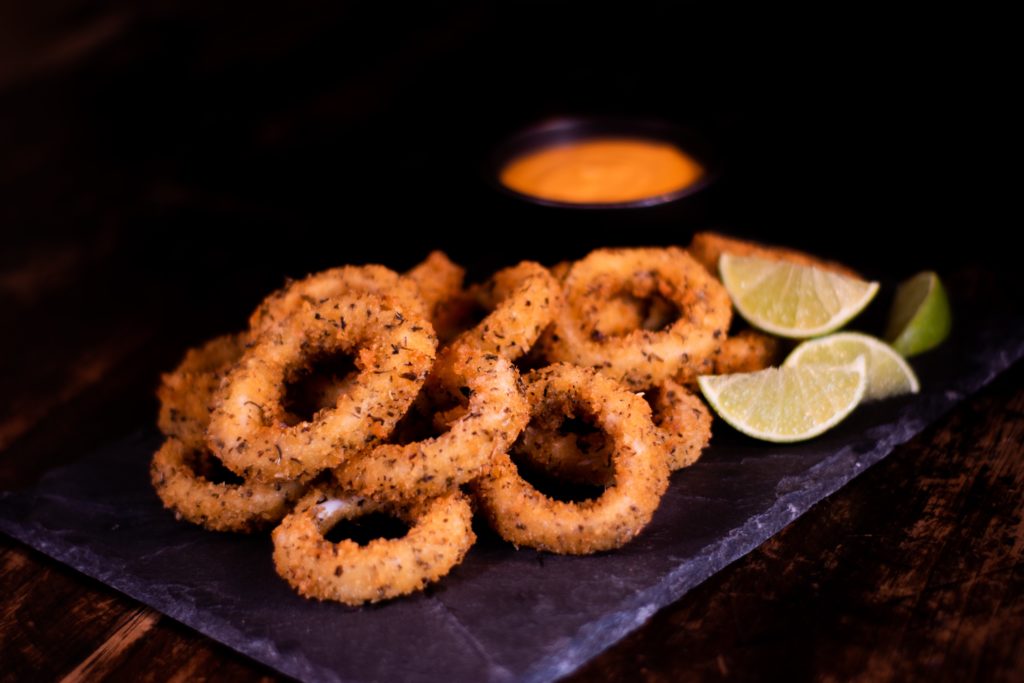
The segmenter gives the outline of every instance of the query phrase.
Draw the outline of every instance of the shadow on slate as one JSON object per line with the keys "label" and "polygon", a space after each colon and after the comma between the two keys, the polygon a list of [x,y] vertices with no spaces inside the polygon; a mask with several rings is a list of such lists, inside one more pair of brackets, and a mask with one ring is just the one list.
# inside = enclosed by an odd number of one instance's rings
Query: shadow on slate
{"label": "shadow on slate", "polygon": [[773,445],[750,441],[717,422],[714,444],[696,465],[677,474],[650,526],[623,550],[587,557],[562,557],[515,549],[486,533],[459,568],[423,594],[357,609],[303,600],[273,572],[269,535],[252,537],[208,532],[174,520],[161,506],[148,482],[148,462],[160,439],[152,430],[136,434],[69,466],[49,472],[31,491],[0,493],[0,530],[219,641],[290,676],[309,681],[448,680],[549,681],[568,674],[718,570],[747,553],[995,377],[1024,355],[1024,319],[1019,315],[985,313],[959,306],[955,334],[943,347],[915,361],[924,389],[920,395],[864,406],[832,432],[803,445]]}

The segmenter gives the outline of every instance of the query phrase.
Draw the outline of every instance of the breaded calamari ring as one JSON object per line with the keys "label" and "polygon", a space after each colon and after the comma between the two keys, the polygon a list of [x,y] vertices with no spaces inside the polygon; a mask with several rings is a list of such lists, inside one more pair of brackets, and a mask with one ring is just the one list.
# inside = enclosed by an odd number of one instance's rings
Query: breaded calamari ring
{"label": "breaded calamari ring", "polygon": [[509,360],[515,360],[526,354],[553,320],[561,299],[561,286],[547,269],[535,262],[526,261],[499,271],[487,282],[472,289],[472,293],[478,305],[488,312],[482,321],[456,338],[451,345],[470,346],[481,351],[498,354]]}
{"label": "breaded calamari ring", "polygon": [[781,343],[779,339],[758,330],[746,329],[724,339],[721,350],[714,360],[713,374],[725,374],[754,372],[770,367],[779,361]]}
{"label": "breaded calamari ring", "polygon": [[595,336],[607,337],[624,335],[639,329],[651,331],[658,331],[666,328],[678,318],[675,307],[663,298],[656,295],[648,299],[640,299],[628,294],[620,294],[607,300],[605,304],[594,312],[594,322]]}
{"label": "breaded calamari ring", "polygon": [[[157,394],[160,404],[158,426],[163,434],[177,438],[196,450],[206,450],[206,435],[214,396],[223,378],[241,356],[249,338],[246,332],[212,339],[200,347],[188,350],[183,360],[176,369],[163,375]],[[347,391],[348,379],[326,374],[308,377],[301,385],[301,403],[319,408],[333,406],[341,393]],[[294,425],[302,420],[289,413],[284,420]]]}
{"label": "breaded calamari ring", "polygon": [[246,334],[231,334],[217,337],[196,348],[188,350],[182,361],[172,372],[163,374],[157,393],[160,404],[158,427],[164,435],[178,439],[191,448],[204,449],[206,429],[209,422],[212,399],[225,373],[242,355],[247,338]]}
{"label": "breaded calamari ring", "polygon": [[700,368],[685,368],[675,376],[674,381],[696,391],[698,376],[705,374],[726,374],[757,371],[770,367],[779,361],[782,342],[777,338],[755,329],[745,329],[737,333],[723,338],[720,348],[711,360],[710,367]]}
{"label": "breaded calamari ring", "polygon": [[713,418],[709,409],[697,394],[670,380],[667,380],[652,391],[648,400],[652,405],[654,423],[665,433],[669,465],[672,471],[685,468],[697,461],[711,439]]}
{"label": "breaded calamari ring", "polygon": [[443,348],[447,346],[457,337],[472,327],[474,316],[479,310],[479,305],[476,300],[474,288],[462,290],[452,297],[443,302],[435,311],[433,320],[439,341],[439,345]]}
{"label": "breaded calamari ring", "polygon": [[797,250],[733,238],[719,233],[709,231],[695,233],[687,250],[717,279],[719,258],[724,253],[730,253],[739,256],[753,256],[774,261],[784,261],[817,268],[857,279],[862,279],[858,273],[844,265],[837,262],[825,260]]}
{"label": "breaded calamari ring", "polygon": [[403,311],[412,316],[429,318],[429,310],[420,293],[420,288],[414,280],[401,275],[383,266],[371,264],[360,266],[342,266],[309,275],[303,279],[290,281],[283,287],[265,298],[249,318],[250,332],[254,337],[276,325],[286,324],[288,317],[299,309],[303,303],[315,303],[343,294],[372,294],[388,297],[396,301]]}
{"label": "breaded calamari ring", "polygon": [[[599,308],[594,310],[595,320],[594,327],[603,336],[612,336],[621,335],[640,328],[653,331],[660,330],[673,322],[676,317],[675,307],[661,297],[654,297],[650,300],[640,299],[627,293],[621,293],[610,298]],[[548,269],[560,283],[564,283],[565,278],[573,265],[572,261],[561,261]]]}
{"label": "breaded calamari ring", "polygon": [[516,439],[528,420],[529,410],[518,373],[509,361],[493,353],[480,351],[469,346],[447,348],[441,355],[428,382],[433,390],[441,391],[445,387],[468,399],[468,404],[460,409],[447,424],[447,430],[438,436],[406,444],[384,444],[376,446],[341,464],[334,472],[337,482],[344,488],[365,496],[388,500],[406,500],[442,494],[477,477],[488,467],[495,456],[506,451]]}
{"label": "breaded calamari ring", "polygon": [[257,530],[281,519],[289,510],[291,505],[302,493],[306,487],[299,482],[285,480],[269,483],[246,481],[236,484],[212,482],[204,476],[205,464],[202,458],[213,458],[207,452],[197,450],[170,436],[153,456],[150,471],[152,484],[166,508],[175,512],[178,517],[211,530],[245,532]]}
{"label": "breaded calamari ring", "polygon": [[498,456],[490,470],[472,484],[480,508],[500,535],[515,544],[563,554],[587,554],[622,546],[638,534],[650,520],[668,484],[669,471],[665,447],[658,429],[652,422],[650,408],[644,400],[612,380],[590,369],[566,364],[557,364],[530,374],[527,386],[531,415],[541,415],[553,409],[579,411],[592,419],[611,441],[614,483],[598,498],[576,503],[551,500],[523,479],[507,452]]}
{"label": "breaded calamari ring", "polygon": [[[556,426],[532,423],[525,429],[515,447],[515,452],[548,474],[577,483],[608,485],[613,481],[612,450],[603,434],[584,434],[562,433]],[[652,408],[652,421],[661,430],[667,450],[668,463],[672,472],[692,465],[700,456],[711,439],[712,416],[706,405],[696,394],[670,380],[665,380],[661,385],[644,393],[644,398]]]}
{"label": "breaded calamari ring", "polygon": [[[306,496],[272,533],[274,562],[277,572],[301,595],[322,600],[332,600],[355,606],[368,602],[375,602],[415,592],[440,579],[460,563],[476,538],[472,530],[472,511],[465,495],[457,490],[439,497],[402,506],[375,502],[333,489],[317,489]],[[398,539],[374,539],[364,546],[348,539],[332,544],[324,535],[341,520],[355,518],[376,511],[385,511],[398,517],[410,525],[408,534]]]}
{"label": "breaded calamari ring", "polygon": [[[561,361],[592,367],[638,391],[652,387],[688,368],[699,373],[707,370],[731,322],[732,306],[724,287],[682,249],[665,248],[599,249],[574,264],[565,278],[562,303],[551,329],[543,341],[547,358],[554,362]],[[655,331],[638,328],[627,333],[608,337],[597,327],[598,315],[609,299],[625,293],[639,299],[664,298],[679,311],[679,317],[663,330]]]}
{"label": "breaded calamari ring", "polygon": [[[346,294],[313,304],[304,303],[291,317],[288,325],[268,330],[251,345],[223,381],[217,394],[208,431],[208,445],[228,469],[242,476],[261,479],[310,477],[385,438],[413,401],[431,368],[437,343],[428,321],[400,310],[392,300],[365,294]],[[298,376],[318,354],[353,353],[359,374],[350,381],[334,407],[321,409],[308,421],[289,426],[282,402],[287,384]]]}
{"label": "breaded calamari ring", "polygon": [[441,313],[445,310],[450,302],[461,293],[465,269],[451,261],[443,251],[434,250],[424,260],[405,273],[405,277],[415,282],[428,311],[430,320],[435,327]]}

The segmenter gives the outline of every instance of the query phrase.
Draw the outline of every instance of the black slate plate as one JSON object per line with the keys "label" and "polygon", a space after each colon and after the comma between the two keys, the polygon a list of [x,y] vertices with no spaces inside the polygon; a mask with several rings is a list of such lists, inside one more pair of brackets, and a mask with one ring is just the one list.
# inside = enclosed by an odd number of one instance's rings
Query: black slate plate
{"label": "black slate plate", "polygon": [[677,474],[651,525],[625,549],[592,557],[561,557],[514,549],[486,535],[454,573],[423,594],[360,610],[302,600],[274,575],[269,538],[216,534],[178,523],[162,507],[148,484],[148,461],[160,438],[151,431],[140,432],[70,465],[50,472],[30,491],[0,493],[0,530],[233,648],[296,678],[313,681],[443,680],[548,681],[567,674],[635,628],[655,612],[753,548],[911,437],[1024,355],[1024,316],[981,310],[976,306],[959,306],[954,338],[916,363],[924,389],[920,395],[861,407],[838,428],[809,443],[785,446],[755,443],[716,423],[715,443],[695,466]]}

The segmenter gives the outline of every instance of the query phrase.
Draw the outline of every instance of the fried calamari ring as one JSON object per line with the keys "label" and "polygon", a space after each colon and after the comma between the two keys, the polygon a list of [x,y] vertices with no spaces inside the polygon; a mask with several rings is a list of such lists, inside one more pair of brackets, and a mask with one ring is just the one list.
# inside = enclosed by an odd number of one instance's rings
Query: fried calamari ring
{"label": "fried calamari ring", "polygon": [[801,265],[810,266],[857,279],[862,279],[860,275],[846,266],[837,262],[824,260],[797,250],[733,238],[711,231],[695,233],[688,250],[694,258],[699,262],[714,276],[718,278],[718,264],[720,256],[725,252],[740,256],[754,256],[774,261],[785,261]]}
{"label": "fried calamari ring", "polygon": [[489,472],[473,484],[479,507],[500,535],[515,544],[563,554],[587,554],[622,546],[638,534],[650,520],[668,484],[669,471],[664,444],[658,429],[652,422],[650,408],[643,399],[610,379],[586,368],[559,363],[529,375],[527,391],[532,416],[541,416],[550,411],[580,412],[591,418],[611,441],[614,483],[598,498],[577,503],[552,500],[541,493],[523,479],[507,452],[498,456]]}
{"label": "fried calamari ring", "polygon": [[190,447],[199,449],[204,447],[206,430],[210,417],[212,398],[226,372],[242,355],[247,338],[244,334],[218,336],[197,348],[189,350],[180,364],[171,372],[163,375],[157,393],[160,404],[158,427],[164,435],[178,439]]}
{"label": "fried calamari ring", "polygon": [[527,422],[529,410],[517,372],[510,362],[496,354],[482,352],[467,346],[447,348],[441,355],[429,380],[429,390],[442,391],[447,388],[468,400],[468,404],[453,414],[446,431],[438,436],[404,444],[381,444],[341,464],[334,472],[336,480],[344,488],[365,496],[388,500],[406,500],[442,494],[477,477],[488,467],[495,456],[508,450]]}
{"label": "fried calamari ring", "polygon": [[435,324],[447,310],[451,301],[461,294],[465,270],[450,260],[443,251],[432,251],[426,259],[405,273],[405,277],[413,281],[417,286],[428,311],[431,322]]}
{"label": "fried calamari ring", "polygon": [[653,408],[654,423],[666,434],[666,444],[670,469],[674,471],[685,468],[696,462],[710,441],[713,418],[711,412],[699,396],[673,381],[667,380],[652,391],[648,400]]}
{"label": "fried calamari ring", "polygon": [[624,335],[639,329],[654,331],[665,329],[677,319],[677,312],[672,304],[660,296],[654,295],[648,299],[642,299],[624,293],[612,297],[602,306],[594,312],[594,335],[600,338]]}
{"label": "fried calamari ring", "polygon": [[441,348],[448,346],[457,337],[472,327],[475,314],[479,311],[480,307],[475,298],[475,288],[470,288],[461,291],[441,304],[435,311],[433,320]]}
{"label": "fried calamari ring", "polygon": [[[600,433],[578,434],[564,433],[555,425],[538,423],[534,421],[524,431],[513,451],[550,475],[576,483],[608,485],[615,479],[612,464],[612,451],[605,436]],[[702,400],[693,392],[667,379],[663,384],[644,393],[644,398],[652,408],[653,422],[662,432],[666,448],[670,470],[675,471],[693,465],[709,443],[711,437],[712,415]]]}
{"label": "fried calamari ring", "polygon": [[167,439],[153,457],[150,470],[152,484],[167,509],[174,511],[178,517],[211,530],[245,532],[257,530],[283,518],[295,500],[301,496],[305,486],[296,481],[281,481],[270,483],[246,481],[236,484],[214,482],[207,478],[213,456],[204,451],[196,450],[175,438]]}
{"label": "fried calamari ring", "polygon": [[515,360],[527,353],[553,319],[561,300],[561,286],[547,269],[535,262],[525,261],[515,266],[501,270],[485,283],[472,289],[472,293],[478,306],[489,312],[480,323],[458,336],[451,344],[471,347],[481,351],[497,354],[509,360]]}
{"label": "fried calamari ring", "polygon": [[[672,323],[677,316],[675,307],[660,296],[654,296],[649,299],[641,299],[626,293],[620,293],[610,298],[600,307],[594,310],[594,326],[601,336],[613,336],[625,334],[640,328],[654,331],[662,329]],[[562,261],[548,269],[559,282],[563,283],[574,262]]]}
{"label": "fried calamari ring", "polygon": [[[550,361],[564,361],[594,368],[636,390],[652,387],[688,368],[700,373],[710,368],[711,360],[731,322],[731,303],[724,287],[682,249],[668,248],[612,249],[596,250],[572,266],[564,282],[564,301],[557,314],[554,325],[544,339],[546,355]],[[600,313],[610,299],[623,293],[639,299],[664,298],[679,312],[678,318],[663,330],[655,331],[638,328],[624,334],[608,336],[598,328]]]}
{"label": "fried calamari ring", "polygon": [[[412,593],[443,577],[460,563],[476,538],[472,530],[472,511],[465,495],[457,491],[439,497],[402,506],[375,502],[336,490],[318,489],[306,496],[272,533],[274,562],[278,573],[303,596],[324,600],[332,600],[355,606]],[[408,533],[399,539],[376,539],[363,546],[346,539],[334,544],[324,538],[325,534],[341,520],[355,518],[376,511],[387,511],[410,525]]]}
{"label": "fried calamari ring", "polygon": [[704,374],[728,374],[761,370],[776,364],[780,359],[782,342],[777,338],[755,329],[745,329],[735,334],[724,338],[719,350],[712,359],[710,367],[700,368],[685,368],[674,377],[676,382],[696,391],[698,376]]}
{"label": "fried calamari ring", "polygon": [[[268,330],[251,345],[225,378],[217,394],[208,431],[208,444],[230,470],[242,476],[261,479],[310,477],[385,438],[415,398],[432,365],[437,342],[428,321],[398,309],[392,300],[365,294],[347,294],[313,304],[303,303],[286,325]],[[286,384],[298,377],[317,356],[332,353],[354,354],[358,375],[352,379],[334,407],[320,410],[309,421],[289,426],[283,403]]]}
{"label": "fried calamari ring", "polygon": [[781,343],[779,339],[755,329],[747,329],[724,339],[720,353],[715,357],[713,374],[724,374],[754,372],[775,365],[780,359]]}
{"label": "fried calamari ring", "polygon": [[388,297],[396,301],[400,308],[410,315],[418,317],[429,317],[428,307],[421,296],[418,284],[410,278],[402,276],[383,266],[370,264],[361,266],[341,266],[310,275],[300,280],[291,281],[267,297],[252,314],[249,321],[251,331],[254,337],[274,326],[285,324],[289,316],[298,310],[303,302],[312,304],[338,295],[367,293]]}

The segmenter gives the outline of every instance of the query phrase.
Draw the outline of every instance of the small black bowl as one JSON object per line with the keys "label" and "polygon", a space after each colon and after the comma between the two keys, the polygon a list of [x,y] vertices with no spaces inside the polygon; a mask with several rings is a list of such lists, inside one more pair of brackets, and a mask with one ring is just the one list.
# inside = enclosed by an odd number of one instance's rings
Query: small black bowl
{"label": "small black bowl", "polygon": [[[664,121],[649,119],[594,118],[586,117],[559,117],[531,126],[513,135],[498,146],[487,161],[484,173],[489,184],[506,195],[535,204],[566,209],[603,210],[635,209],[656,206],[678,201],[699,193],[713,183],[721,172],[720,159],[707,139],[684,127]],[[610,137],[644,139],[673,144],[696,160],[703,167],[703,174],[695,182],[673,192],[626,202],[604,203],[577,203],[546,199],[518,192],[500,183],[500,173],[509,162],[532,151],[581,140]]]}

